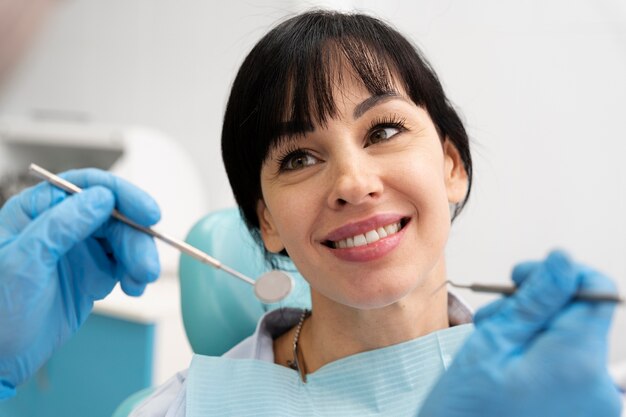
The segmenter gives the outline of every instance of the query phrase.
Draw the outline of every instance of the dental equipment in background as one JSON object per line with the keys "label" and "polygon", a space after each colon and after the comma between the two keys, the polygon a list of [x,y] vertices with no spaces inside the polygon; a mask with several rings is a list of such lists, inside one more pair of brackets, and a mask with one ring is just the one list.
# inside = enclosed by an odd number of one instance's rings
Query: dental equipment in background
{"label": "dental equipment in background", "polygon": [[[282,300],[290,294],[294,286],[293,278],[284,271],[272,270],[260,276],[256,281],[222,263],[218,260],[198,249],[181,240],[170,237],[153,229],[139,225],[126,217],[114,209],[112,213],[112,217],[136,229],[162,241],[205,264],[221,270],[253,286],[256,297],[264,303],[274,303]],[[71,194],[78,193],[82,191],[78,186],[54,174],[35,164],[30,164],[29,171],[38,177]]]}
{"label": "dental equipment in background", "polygon": [[[512,295],[517,291],[517,287],[512,285],[492,284],[481,284],[477,283],[469,284],[459,284],[448,280],[444,284],[448,284],[455,288],[468,289],[474,292],[495,293],[506,295]],[[582,291],[574,295],[573,299],[579,301],[602,302],[612,302],[618,304],[624,303],[624,299],[619,296],[619,294],[613,293]]]}

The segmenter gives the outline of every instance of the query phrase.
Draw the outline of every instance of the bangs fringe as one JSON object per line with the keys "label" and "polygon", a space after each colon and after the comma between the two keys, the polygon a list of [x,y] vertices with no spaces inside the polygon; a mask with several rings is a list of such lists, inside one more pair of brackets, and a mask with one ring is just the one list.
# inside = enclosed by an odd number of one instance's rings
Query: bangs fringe
{"label": "bangs fringe", "polygon": [[337,115],[336,100],[332,92],[343,89],[345,74],[353,74],[372,95],[384,95],[396,90],[394,76],[398,71],[397,65],[381,44],[376,32],[359,20],[345,19],[346,15],[340,15],[341,19],[336,19],[321,27],[312,25],[317,30],[299,31],[295,28],[294,42],[300,45],[305,44],[305,48],[292,48],[284,46],[277,52],[283,62],[288,62],[289,66],[279,71],[274,78],[273,94],[258,106],[266,113],[259,118],[267,124],[261,130],[269,132],[262,154],[267,157],[270,149],[279,144],[286,135],[303,135],[315,125],[325,126],[327,121]]}

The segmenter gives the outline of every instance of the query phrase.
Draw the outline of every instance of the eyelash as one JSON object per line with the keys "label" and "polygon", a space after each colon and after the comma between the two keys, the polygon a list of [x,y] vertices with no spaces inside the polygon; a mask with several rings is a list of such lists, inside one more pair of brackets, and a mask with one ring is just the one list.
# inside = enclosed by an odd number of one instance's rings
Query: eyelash
{"label": "eyelash", "polygon": [[368,132],[368,138],[374,132],[381,129],[390,128],[394,128],[398,129],[399,133],[407,130],[406,125],[406,118],[401,117],[396,114],[393,114],[380,117],[373,120],[370,125]]}
{"label": "eyelash", "polygon": [[278,172],[290,171],[286,167],[288,161],[293,158],[298,157],[305,157],[310,155],[309,152],[290,143],[281,153],[277,159],[277,161],[279,168]]}
{"label": "eyelash", "polygon": [[[371,135],[375,131],[387,128],[394,128],[398,129],[400,133],[407,130],[405,125],[406,119],[401,117],[396,114],[388,115],[376,118],[371,123],[368,130],[368,140]],[[310,152],[289,143],[277,158],[278,172],[290,171],[286,167],[287,164],[292,158],[312,156]]]}
{"label": "eyelash", "polygon": [[369,128],[370,132],[376,128],[387,127],[393,127],[397,128],[401,130],[405,129],[406,118],[401,117],[396,114],[387,115],[374,119],[371,123]]}

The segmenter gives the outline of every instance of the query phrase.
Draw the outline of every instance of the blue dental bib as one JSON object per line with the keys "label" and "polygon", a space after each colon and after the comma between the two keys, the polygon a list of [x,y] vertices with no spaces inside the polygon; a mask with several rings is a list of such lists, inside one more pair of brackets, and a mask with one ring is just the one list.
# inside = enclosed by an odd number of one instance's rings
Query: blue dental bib
{"label": "blue dental bib", "polygon": [[187,382],[186,409],[187,417],[230,416],[360,416],[415,416],[437,379],[449,365],[456,353],[473,329],[473,324],[464,324],[434,332],[422,337],[395,345],[349,356],[328,364],[307,376],[307,383],[302,382],[297,371],[272,363],[253,359],[233,359],[195,355],[190,366]]}

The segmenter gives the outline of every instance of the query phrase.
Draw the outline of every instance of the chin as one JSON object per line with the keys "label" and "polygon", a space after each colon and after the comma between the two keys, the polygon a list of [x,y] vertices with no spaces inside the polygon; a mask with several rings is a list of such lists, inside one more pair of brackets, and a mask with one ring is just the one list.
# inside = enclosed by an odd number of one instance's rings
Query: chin
{"label": "chin", "polygon": [[393,288],[384,288],[374,289],[371,291],[361,291],[344,296],[342,300],[338,302],[353,308],[361,310],[372,310],[384,308],[401,301],[409,295],[415,287],[413,284],[413,286],[407,287],[394,286]]}
{"label": "chin", "polygon": [[[370,310],[381,309],[397,303],[408,303],[423,302],[423,298],[418,295],[423,291],[431,291],[432,286],[426,282],[439,276],[437,264],[433,265],[417,265],[412,263],[409,265],[405,264],[392,267],[386,267],[382,270],[372,268],[367,271],[347,273],[343,272],[323,275],[325,279],[309,281],[313,291],[335,303],[359,310]],[[417,299],[411,295],[417,295]]]}

